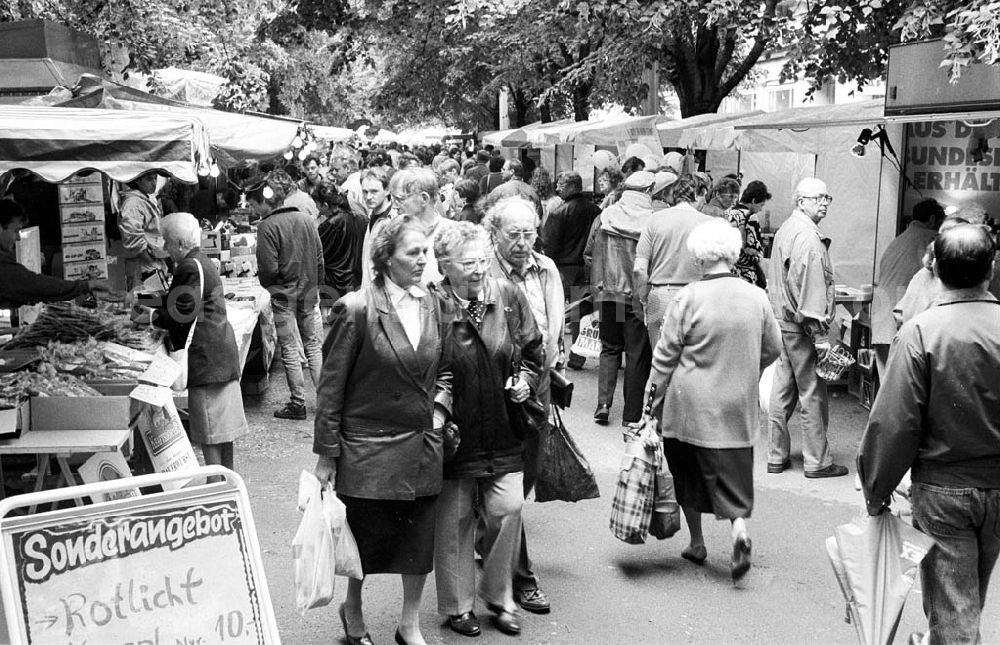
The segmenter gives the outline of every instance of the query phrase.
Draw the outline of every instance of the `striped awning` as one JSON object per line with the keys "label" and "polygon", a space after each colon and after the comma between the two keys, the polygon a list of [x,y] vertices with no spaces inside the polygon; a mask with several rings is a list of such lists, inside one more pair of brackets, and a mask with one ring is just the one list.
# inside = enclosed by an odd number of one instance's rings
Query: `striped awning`
{"label": "striped awning", "polygon": [[199,174],[208,174],[212,162],[207,131],[202,122],[195,118],[162,113],[138,113],[113,110],[64,108],[31,106],[0,106],[0,173],[16,169],[28,170],[51,182],[62,181],[81,171],[94,170],[102,172],[116,180],[126,182],[146,172],[160,170],[190,184],[196,182]]}

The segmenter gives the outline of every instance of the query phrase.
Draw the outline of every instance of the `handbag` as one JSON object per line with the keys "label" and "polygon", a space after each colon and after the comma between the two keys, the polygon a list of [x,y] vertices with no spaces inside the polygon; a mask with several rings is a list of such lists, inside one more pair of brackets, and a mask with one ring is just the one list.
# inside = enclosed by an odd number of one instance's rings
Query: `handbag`
{"label": "handbag", "polygon": [[[505,396],[505,405],[511,430],[518,439],[523,440],[529,437],[538,437],[548,426],[548,412],[538,400],[534,392],[525,401],[518,403],[511,401],[509,397]],[[511,311],[510,307],[505,307],[505,316],[509,337],[514,349],[511,362],[511,373],[509,377],[513,378],[519,373],[520,349],[516,343]]]}
{"label": "handbag", "polygon": [[[190,328],[183,348],[168,352],[168,356],[178,364],[181,368],[180,373],[174,382],[171,387],[175,391],[182,391],[187,389],[188,373],[188,350],[193,339],[194,334],[197,321],[197,312]],[[199,275],[199,293],[202,299],[204,298],[204,276],[203,269],[200,262],[195,260]]]}
{"label": "handbag", "polygon": [[552,370],[550,373],[550,384],[551,402],[560,408],[565,409],[569,408],[571,404],[574,386],[572,382],[568,380],[564,374],[560,371]]}
{"label": "handbag", "polygon": [[[652,520],[655,497],[656,475],[663,457],[662,446],[653,424],[647,423],[637,430],[626,434],[626,449],[620,465],[610,520],[610,528],[615,537],[629,544],[644,544]],[[646,416],[650,416],[655,393],[655,385],[650,388],[646,406]]]}
{"label": "handbag", "polygon": [[573,502],[600,497],[600,492],[592,470],[589,464],[567,430],[558,409],[553,407],[554,422],[540,442],[538,456],[538,472],[535,488],[535,498],[538,503],[555,500]]}
{"label": "handbag", "polygon": [[660,540],[671,537],[679,531],[681,527],[680,508],[676,499],[673,478],[661,449],[661,460],[654,479],[654,500],[649,533]]}

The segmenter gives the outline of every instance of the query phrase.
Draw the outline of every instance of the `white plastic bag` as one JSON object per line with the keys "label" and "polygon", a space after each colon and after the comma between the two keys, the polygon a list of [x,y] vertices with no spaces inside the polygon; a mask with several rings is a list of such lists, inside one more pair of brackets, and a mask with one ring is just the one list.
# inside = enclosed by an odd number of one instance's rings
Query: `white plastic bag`
{"label": "white plastic bag", "polygon": [[332,492],[324,497],[318,480],[310,474],[303,471],[300,476],[299,491],[299,507],[304,513],[292,543],[292,550],[297,611],[303,615],[309,609],[328,605],[333,598],[334,588],[334,536],[324,512],[324,498],[335,497]]}
{"label": "white plastic bag", "polygon": [[769,407],[770,399],[773,387],[773,380],[777,362],[774,362],[763,370],[759,383],[759,401],[760,407],[766,415],[769,413]]}
{"label": "white plastic bag", "polygon": [[315,476],[302,470],[299,484],[298,507],[304,514],[293,541],[293,552],[297,607],[302,614],[308,609],[327,605],[332,600],[334,585],[333,575],[339,575],[360,579],[364,578],[357,545],[346,519],[346,507],[337,497],[329,482],[322,488]]}
{"label": "white plastic bag", "polygon": [[599,318],[593,314],[588,314],[580,319],[579,335],[572,346],[572,353],[585,358],[599,358],[601,354],[601,344],[599,332]]}

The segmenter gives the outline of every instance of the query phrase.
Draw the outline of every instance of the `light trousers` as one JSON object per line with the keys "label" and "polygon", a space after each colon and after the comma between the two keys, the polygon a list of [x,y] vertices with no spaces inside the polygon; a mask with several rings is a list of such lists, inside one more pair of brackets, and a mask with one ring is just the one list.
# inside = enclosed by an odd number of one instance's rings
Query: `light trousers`
{"label": "light trousers", "polygon": [[280,350],[288,384],[291,403],[302,405],[305,401],[305,383],[302,364],[307,364],[314,387],[318,385],[322,366],[322,358],[323,328],[318,302],[314,307],[304,310],[272,304],[278,346]]}
{"label": "light trousers", "polygon": [[523,473],[517,472],[498,476],[444,481],[438,500],[438,512],[435,539],[435,573],[439,612],[444,615],[459,615],[473,610],[477,588],[475,560],[477,513],[484,529],[480,546],[483,559],[483,568],[478,593],[485,603],[513,612],[516,608],[513,597],[512,576],[520,550],[522,527],[521,511],[523,502]]}
{"label": "light trousers", "polygon": [[797,404],[801,404],[802,445],[804,469],[808,473],[828,467],[832,462],[827,436],[829,421],[828,395],[826,382],[816,374],[816,350],[809,335],[781,329],[782,350],[774,372],[768,422],[769,430],[769,463],[780,464],[789,458],[790,448],[790,437],[787,426]]}

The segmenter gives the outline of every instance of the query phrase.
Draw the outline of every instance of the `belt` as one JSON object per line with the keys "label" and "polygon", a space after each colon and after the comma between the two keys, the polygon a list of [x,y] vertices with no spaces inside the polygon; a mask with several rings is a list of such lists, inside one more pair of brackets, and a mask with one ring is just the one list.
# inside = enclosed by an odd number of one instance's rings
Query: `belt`
{"label": "belt", "polygon": [[650,283],[650,286],[654,288],[659,287],[682,287],[687,286],[688,283]]}

